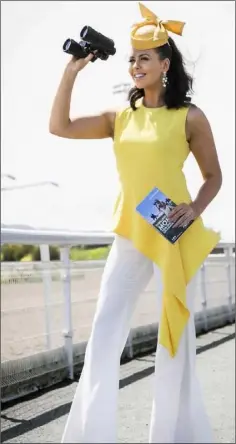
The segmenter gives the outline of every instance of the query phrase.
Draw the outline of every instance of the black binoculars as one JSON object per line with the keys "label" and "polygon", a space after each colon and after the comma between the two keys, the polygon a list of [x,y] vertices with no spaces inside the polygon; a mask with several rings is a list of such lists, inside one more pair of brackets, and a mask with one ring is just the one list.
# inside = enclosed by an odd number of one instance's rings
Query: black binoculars
{"label": "black binoculars", "polygon": [[88,26],[84,26],[80,33],[80,37],[82,40],[78,43],[72,39],[68,39],[64,42],[63,47],[63,51],[74,56],[76,59],[85,58],[90,54],[96,52],[96,53],[91,61],[93,62],[98,59],[107,60],[110,55],[114,55],[116,52],[114,41],[93,29],[92,27]]}

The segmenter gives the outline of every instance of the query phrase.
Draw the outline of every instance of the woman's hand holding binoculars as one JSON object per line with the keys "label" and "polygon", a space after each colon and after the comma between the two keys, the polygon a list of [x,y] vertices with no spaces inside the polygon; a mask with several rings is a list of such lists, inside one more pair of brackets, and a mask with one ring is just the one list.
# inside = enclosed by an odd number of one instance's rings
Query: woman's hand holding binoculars
{"label": "woman's hand holding binoculars", "polygon": [[94,55],[96,52],[90,54],[85,58],[78,59],[73,56],[67,65],[67,66],[66,70],[75,74],[78,74],[78,72],[85,68],[86,65],[93,59]]}

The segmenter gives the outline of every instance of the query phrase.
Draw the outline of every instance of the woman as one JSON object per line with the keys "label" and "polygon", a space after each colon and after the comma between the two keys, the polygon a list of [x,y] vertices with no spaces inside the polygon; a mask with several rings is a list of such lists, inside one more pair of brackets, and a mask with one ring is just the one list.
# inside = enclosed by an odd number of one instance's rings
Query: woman
{"label": "woman", "polygon": [[[113,138],[121,189],[115,208],[114,231],[116,235],[103,275],[96,312],[86,353],[84,366],[61,442],[82,443],[116,443],[117,398],[118,394],[120,357],[129,332],[129,323],[139,294],[143,291],[154,271],[157,279],[158,292],[159,326],[153,401],[149,443],[207,443],[212,442],[211,431],[201,398],[195,371],[195,357],[196,353],[193,298],[194,276],[204,260],[219,241],[219,235],[204,227],[200,215],[215,197],[221,186],[221,172],[210,126],[203,112],[191,104],[188,95],[191,90],[192,80],[185,70],[180,52],[168,34],[168,30],[181,35],[184,24],[180,22],[162,22],[150,11],[140,4],[143,20],[132,28],[131,35],[132,50],[129,71],[135,85],[129,94],[130,106],[120,112],[105,112],[100,115],[70,120],[69,113],[72,90],[77,74],[91,61],[92,55],[83,60],[71,60],[66,68],[53,105],[50,123],[50,132],[61,137],[76,139],[92,139]],[[155,186],[177,204],[169,217],[179,227],[194,219],[194,222],[173,246],[136,212],[136,207]],[[185,160],[191,151],[194,155],[203,175],[204,182],[193,202],[188,192],[182,169]]]}

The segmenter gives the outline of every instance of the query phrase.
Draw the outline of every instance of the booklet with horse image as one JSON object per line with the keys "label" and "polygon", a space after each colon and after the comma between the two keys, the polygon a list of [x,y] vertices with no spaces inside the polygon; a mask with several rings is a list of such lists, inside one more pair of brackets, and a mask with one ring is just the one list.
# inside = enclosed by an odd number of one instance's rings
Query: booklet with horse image
{"label": "booklet with horse image", "polygon": [[155,187],[140,203],[136,208],[139,214],[161,234],[169,241],[173,244],[178,240],[180,236],[184,233],[193,222],[193,221],[184,226],[178,227],[173,227],[174,223],[167,218],[171,211],[176,205],[169,197],[165,195],[162,191]]}

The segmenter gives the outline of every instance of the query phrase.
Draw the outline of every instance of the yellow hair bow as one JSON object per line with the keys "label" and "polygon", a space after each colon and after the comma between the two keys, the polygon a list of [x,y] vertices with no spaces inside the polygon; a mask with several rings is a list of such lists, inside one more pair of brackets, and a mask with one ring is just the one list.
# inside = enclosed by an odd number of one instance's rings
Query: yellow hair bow
{"label": "yellow hair bow", "polygon": [[131,33],[131,43],[133,48],[139,50],[150,49],[161,46],[167,43],[169,35],[167,31],[170,31],[181,36],[185,23],[180,21],[162,21],[151,11],[141,3],[139,3],[140,11],[142,16],[144,20],[140,22],[133,25]]}

